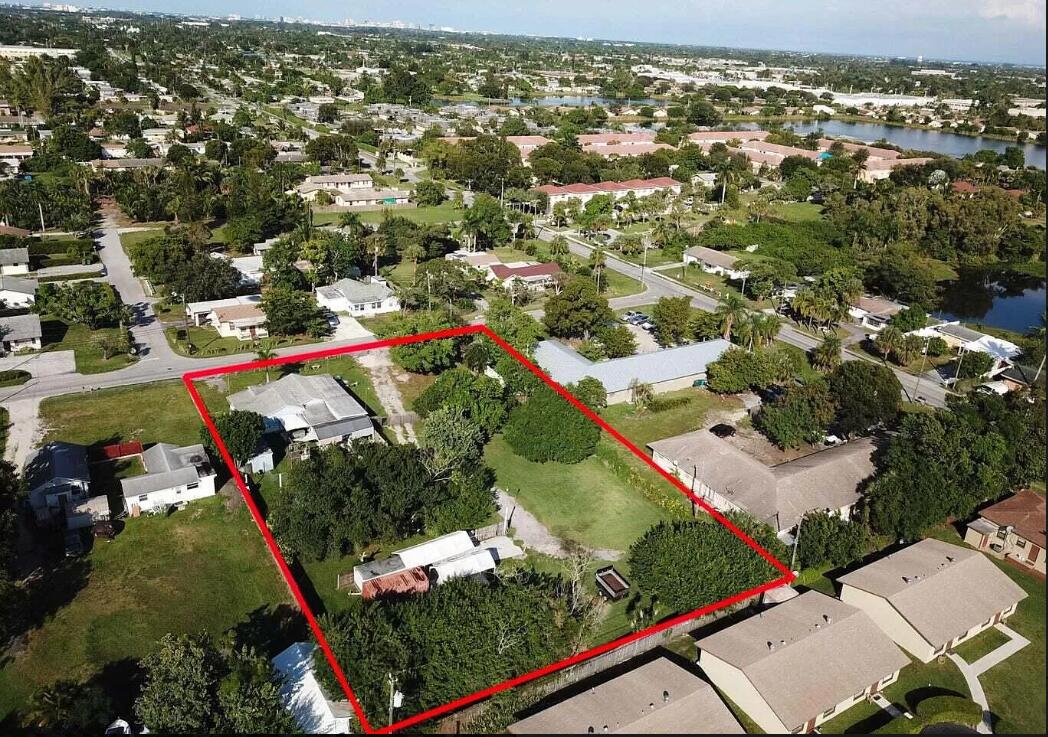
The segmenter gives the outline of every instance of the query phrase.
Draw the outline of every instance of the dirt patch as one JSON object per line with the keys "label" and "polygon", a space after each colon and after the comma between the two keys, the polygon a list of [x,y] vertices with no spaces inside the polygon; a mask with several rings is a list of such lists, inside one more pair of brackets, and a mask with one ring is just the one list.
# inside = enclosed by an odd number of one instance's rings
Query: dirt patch
{"label": "dirt patch", "polygon": [[768,466],[774,466],[789,462],[822,450],[821,447],[805,445],[796,449],[780,449],[750,425],[746,424],[740,426],[736,424],[737,434],[727,439],[728,442]]}

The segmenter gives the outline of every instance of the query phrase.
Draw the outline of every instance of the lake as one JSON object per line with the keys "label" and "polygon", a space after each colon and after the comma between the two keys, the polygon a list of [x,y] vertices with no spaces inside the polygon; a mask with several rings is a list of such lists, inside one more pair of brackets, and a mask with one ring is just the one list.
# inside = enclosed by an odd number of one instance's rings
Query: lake
{"label": "lake", "polygon": [[[936,152],[960,158],[983,149],[991,149],[1002,154],[1007,146],[1020,145],[1012,142],[979,136],[970,136],[939,130],[929,130],[886,125],[878,123],[860,123],[829,120],[825,121],[806,121],[786,124],[802,135],[820,130],[830,137],[846,137],[868,142],[883,139],[902,148]],[[1026,163],[1042,169],[1046,169],[1046,147],[1033,143],[1026,143],[1021,145],[1025,155]]]}
{"label": "lake", "polygon": [[945,320],[958,320],[977,323],[1022,333],[1040,325],[1041,315],[1045,312],[1046,296],[1046,278],[1012,271],[996,270],[963,270],[958,279],[944,285],[940,309],[932,315]]}

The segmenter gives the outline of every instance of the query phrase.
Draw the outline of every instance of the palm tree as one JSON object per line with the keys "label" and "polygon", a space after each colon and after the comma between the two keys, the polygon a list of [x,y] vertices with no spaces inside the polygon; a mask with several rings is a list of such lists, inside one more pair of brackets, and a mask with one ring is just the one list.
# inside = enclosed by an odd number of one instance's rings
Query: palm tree
{"label": "palm tree", "polygon": [[[270,340],[265,340],[256,345],[255,357],[260,361],[268,361],[276,357],[275,344]],[[264,368],[265,372],[266,383],[270,382],[270,368],[268,365]]]}
{"label": "palm tree", "polygon": [[83,89],[83,84],[66,64],[58,60],[44,59],[40,57],[31,57],[25,61],[17,71],[12,74],[9,80],[10,94],[13,101],[23,109],[33,109],[42,116],[49,117],[57,111],[59,99],[78,93]]}
{"label": "palm tree", "polygon": [[642,411],[649,408],[654,398],[654,392],[651,384],[639,381],[636,377],[630,381],[629,387],[631,394],[631,402]]}
{"label": "palm tree", "polygon": [[731,339],[733,328],[744,321],[748,313],[744,299],[739,295],[730,292],[715,310],[715,314],[719,317],[723,337],[726,341]]}
{"label": "palm tree", "polygon": [[781,327],[781,323],[778,317],[772,314],[762,314],[758,313],[753,315],[750,321],[753,327],[753,336],[758,347],[770,344],[778,334]]}
{"label": "palm tree", "polygon": [[905,337],[899,328],[893,325],[887,325],[876,337],[875,342],[878,349],[883,355],[886,363],[893,352],[898,353],[903,344]]}
{"label": "palm tree", "polygon": [[606,267],[606,258],[604,249],[598,247],[592,250],[590,258],[590,264],[596,283],[598,292],[601,292],[601,279]]}
{"label": "palm tree", "polygon": [[389,247],[389,243],[386,235],[382,233],[375,233],[368,235],[365,239],[365,251],[373,256],[373,275],[378,276],[379,258],[387,253]]}
{"label": "palm tree", "polygon": [[811,360],[814,367],[826,371],[834,370],[840,365],[842,358],[841,354],[842,346],[842,342],[839,336],[834,333],[828,333],[824,338],[821,344],[815,347],[811,352]]}
{"label": "palm tree", "polygon": [[569,243],[566,237],[562,235],[556,235],[550,243],[550,255],[556,257],[567,256],[569,252]]}

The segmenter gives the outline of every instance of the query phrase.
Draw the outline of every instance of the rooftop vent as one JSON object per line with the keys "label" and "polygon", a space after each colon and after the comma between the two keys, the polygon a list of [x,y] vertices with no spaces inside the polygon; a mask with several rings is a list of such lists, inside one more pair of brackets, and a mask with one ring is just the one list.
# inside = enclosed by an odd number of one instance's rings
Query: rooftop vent
{"label": "rooftop vent", "polygon": [[832,617],[828,614],[824,614],[823,617],[824,621],[828,624],[832,623]]}
{"label": "rooftop vent", "polygon": [[666,703],[669,701],[670,695],[669,691],[664,689],[663,694],[663,702]]}

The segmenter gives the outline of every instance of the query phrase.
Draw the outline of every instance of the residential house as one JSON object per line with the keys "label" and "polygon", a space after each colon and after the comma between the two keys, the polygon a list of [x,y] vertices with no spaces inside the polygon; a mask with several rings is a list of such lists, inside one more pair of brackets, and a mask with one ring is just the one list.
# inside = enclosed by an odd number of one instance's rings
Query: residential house
{"label": "residential house", "polygon": [[596,195],[610,195],[616,200],[623,199],[631,193],[636,197],[645,197],[658,192],[664,191],[674,195],[681,194],[682,183],[667,177],[661,177],[650,179],[639,179],[616,182],[603,182],[594,184],[544,185],[534,188],[538,191],[544,193],[548,196],[549,212],[556,204],[575,198],[582,206]]}
{"label": "residential house", "polygon": [[33,147],[28,144],[4,144],[0,146],[0,164],[4,164],[13,169],[17,169],[22,162],[32,158],[34,151]]}
{"label": "residential house", "polygon": [[976,519],[968,524],[964,539],[967,544],[997,557],[1011,560],[1045,574],[1046,522],[1044,496],[1027,488],[981,510]]}
{"label": "residential house", "polygon": [[813,589],[697,641],[699,666],[710,681],[767,733],[811,733],[821,724],[874,695],[898,679],[899,671],[911,661],[880,629],[866,612]]}
{"label": "residential house", "polygon": [[133,516],[184,504],[194,500],[212,496],[216,493],[216,473],[203,446],[198,444],[181,447],[168,443],[157,443],[143,452],[142,459],[146,470],[145,474],[120,480],[125,511]]}
{"label": "residential house", "polygon": [[517,147],[520,152],[522,160],[526,161],[534,150],[551,142],[550,139],[540,135],[521,135],[519,136],[507,136],[506,141]]}
{"label": "residential house", "polygon": [[649,384],[656,394],[705,384],[707,366],[720,358],[723,353],[731,348],[731,343],[722,339],[694,343],[664,350],[596,362],[590,361],[565,344],[553,339],[539,342],[535,350],[535,362],[555,380],[562,385],[574,383],[587,376],[597,379],[606,388],[608,404],[632,401],[633,385],[639,382]]}
{"label": "residential house", "polygon": [[901,311],[905,306],[899,303],[884,298],[864,295],[849,306],[848,314],[860,325],[874,331],[881,331],[893,316]]}
{"label": "residential house", "polygon": [[734,141],[764,140],[770,133],[769,131],[759,130],[741,130],[737,131],[701,131],[688,134],[688,140],[697,145],[704,146],[708,146],[718,142],[723,143]]}
{"label": "residential house", "polygon": [[998,374],[997,379],[1006,383],[1010,391],[1024,390],[1037,386],[1043,389],[1046,383],[1046,376],[1042,366],[1036,366],[1013,363]]}
{"label": "residential house", "polygon": [[943,338],[948,345],[962,353],[973,351],[988,354],[993,360],[993,364],[987,373],[992,376],[1009,365],[1022,354],[1022,350],[1018,345],[999,337],[989,335],[966,327],[956,321],[941,323],[917,332],[921,336],[936,335]]}
{"label": "residential house", "polygon": [[317,288],[316,298],[319,305],[334,312],[346,313],[356,317],[367,317],[401,310],[399,299],[385,279],[374,277],[366,277],[362,281],[348,278],[342,279],[331,285]]}
{"label": "residential house", "polygon": [[741,510],[773,527],[781,534],[790,532],[808,512],[823,511],[848,519],[860,498],[863,483],[874,474],[873,456],[877,447],[871,438],[863,438],[822,450],[776,466],[767,466],[725,438],[720,438],[707,428],[648,443],[655,464],[674,475],[697,496],[721,511]]}
{"label": "residential house", "polygon": [[0,275],[6,276],[21,275],[27,274],[30,270],[28,248],[22,247],[20,248],[10,248],[0,249]]}
{"label": "residential house", "polygon": [[257,412],[266,419],[267,432],[286,432],[294,442],[314,442],[324,445],[375,436],[375,428],[367,410],[355,399],[330,375],[305,376],[293,373],[272,382],[253,386],[232,395],[228,399],[231,409]]}
{"label": "residential house", "polygon": [[167,159],[154,157],[152,158],[100,159],[89,162],[91,167],[96,170],[113,171],[125,171],[155,167],[164,167],[167,163]]}
{"label": "residential house", "polygon": [[231,306],[214,308],[208,315],[208,321],[218,332],[223,337],[232,337],[242,341],[253,340],[268,337],[268,331],[266,327],[267,317],[259,304],[240,304]]}
{"label": "residential house", "polygon": [[871,183],[888,178],[895,169],[906,166],[917,166],[927,164],[934,159],[924,157],[915,157],[911,158],[885,159],[868,159],[858,174],[860,181]]}
{"label": "residential house", "polygon": [[64,512],[69,507],[87,499],[91,483],[86,446],[58,441],[51,441],[35,451],[27,458],[23,471],[30,504],[38,521],[47,521]]}
{"label": "residential house", "polygon": [[735,267],[739,260],[735,255],[702,246],[696,246],[687,249],[684,253],[683,260],[685,264],[696,264],[705,272],[722,276],[732,280],[740,280],[748,277],[750,271]]}
{"label": "residential house", "polygon": [[0,353],[15,353],[30,350],[40,350],[42,346],[42,329],[39,315],[33,314],[0,317]]}
{"label": "residential house", "polygon": [[257,286],[262,283],[264,276],[263,259],[261,255],[251,255],[249,256],[235,257],[230,259],[231,264],[237,269],[241,276],[241,284],[248,286]]}
{"label": "residential house", "polygon": [[37,280],[12,276],[0,276],[0,302],[8,308],[27,308],[32,306],[35,301],[38,284]]}
{"label": "residential house", "polygon": [[0,222],[0,237],[7,237],[17,239],[23,239],[28,238],[31,234],[30,230],[8,225],[4,223]]}
{"label": "residential house", "polygon": [[553,284],[558,275],[562,273],[560,266],[555,263],[520,262],[507,264],[495,264],[488,267],[489,272],[493,279],[498,281],[507,289],[516,284],[522,284],[530,290],[541,290]]}
{"label": "residential house", "polygon": [[1010,616],[1027,593],[991,561],[977,551],[929,538],[908,546],[840,577],[841,600],[864,610],[889,637],[921,661],[928,662]]}
{"label": "residential house", "polygon": [[383,189],[354,189],[347,191],[332,192],[333,204],[343,207],[373,207],[382,206],[405,205],[409,203],[411,193],[405,190]]}
{"label": "residential house", "polygon": [[280,678],[279,692],[282,702],[300,731],[305,734],[350,734],[354,711],[347,700],[333,702],[327,697],[316,676],[313,655],[316,647],[313,643],[300,642],[292,645],[273,658],[272,666]]}
{"label": "residential house", "polygon": [[197,328],[208,323],[209,316],[215,309],[244,305],[261,305],[261,295],[246,295],[232,298],[188,303],[185,308],[186,315]]}
{"label": "residential house", "polygon": [[611,678],[601,674],[574,688],[555,694],[537,705],[539,710],[509,726],[507,731],[512,734],[745,734],[744,730],[710,684],[687,669],[664,657],[660,657]]}
{"label": "residential house", "polygon": [[354,190],[369,190],[375,187],[371,176],[367,174],[348,173],[340,174],[309,176],[300,184],[294,190],[307,201],[315,201],[319,192],[326,191],[332,194]]}

